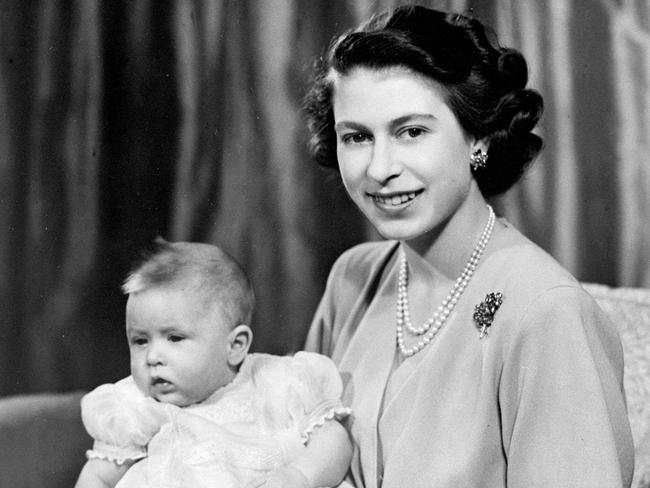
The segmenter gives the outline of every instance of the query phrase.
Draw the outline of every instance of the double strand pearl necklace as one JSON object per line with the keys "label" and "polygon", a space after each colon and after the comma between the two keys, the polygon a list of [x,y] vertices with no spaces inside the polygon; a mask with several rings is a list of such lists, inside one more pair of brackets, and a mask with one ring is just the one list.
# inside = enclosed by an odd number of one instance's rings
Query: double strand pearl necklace
{"label": "double strand pearl necklace", "polygon": [[[412,356],[427,346],[443,325],[457,303],[468,284],[480,260],[485,248],[491,237],[496,218],[492,206],[488,205],[489,217],[486,225],[472,253],[461,274],[457,279],[448,295],[437,309],[432,317],[425,321],[421,327],[414,327],[411,322],[410,316],[408,294],[408,266],[406,256],[402,254],[398,276],[397,293],[397,315],[396,334],[397,344],[401,353],[407,357]],[[422,337],[416,344],[409,348],[404,345],[404,329],[412,335]]]}

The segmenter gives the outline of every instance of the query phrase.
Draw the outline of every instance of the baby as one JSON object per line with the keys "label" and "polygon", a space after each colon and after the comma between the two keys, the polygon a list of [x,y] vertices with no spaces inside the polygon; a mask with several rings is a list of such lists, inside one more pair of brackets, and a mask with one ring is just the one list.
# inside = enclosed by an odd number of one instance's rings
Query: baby
{"label": "baby", "polygon": [[254,488],[334,486],[341,482],[349,466],[351,447],[347,433],[337,420],[350,414],[340,401],[342,385],[334,364],[327,357],[302,351],[291,357],[248,353],[252,338],[250,324],[254,303],[253,292],[241,268],[225,253],[215,246],[196,243],[173,243],[157,240],[157,250],[129,275],[122,289],[129,295],[126,307],[126,329],[130,352],[131,376],[113,384],[101,385],[82,399],[82,421],[95,442],[75,487],[113,487]]}

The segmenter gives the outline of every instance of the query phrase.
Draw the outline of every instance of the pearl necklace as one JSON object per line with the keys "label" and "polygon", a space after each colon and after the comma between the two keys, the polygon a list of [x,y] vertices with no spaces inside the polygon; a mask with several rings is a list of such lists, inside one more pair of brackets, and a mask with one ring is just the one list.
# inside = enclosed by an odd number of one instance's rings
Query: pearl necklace
{"label": "pearl necklace", "polygon": [[[491,237],[496,218],[492,206],[488,205],[489,217],[486,225],[472,253],[461,274],[457,279],[448,295],[430,318],[419,328],[412,325],[410,317],[408,295],[407,291],[408,285],[408,266],[406,256],[402,254],[398,276],[397,293],[397,315],[396,334],[397,344],[401,353],[407,357],[412,356],[429,344],[434,336],[439,331],[454,308],[468,284],[480,260],[485,248]],[[404,327],[413,336],[423,336],[416,344],[409,348],[404,345]]]}

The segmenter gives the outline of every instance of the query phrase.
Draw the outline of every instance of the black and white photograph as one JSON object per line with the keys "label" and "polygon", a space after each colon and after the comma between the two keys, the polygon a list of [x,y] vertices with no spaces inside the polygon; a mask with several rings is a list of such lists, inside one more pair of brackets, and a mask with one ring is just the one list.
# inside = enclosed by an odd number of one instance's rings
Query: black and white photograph
{"label": "black and white photograph", "polygon": [[650,488],[650,0],[0,0],[0,488]]}

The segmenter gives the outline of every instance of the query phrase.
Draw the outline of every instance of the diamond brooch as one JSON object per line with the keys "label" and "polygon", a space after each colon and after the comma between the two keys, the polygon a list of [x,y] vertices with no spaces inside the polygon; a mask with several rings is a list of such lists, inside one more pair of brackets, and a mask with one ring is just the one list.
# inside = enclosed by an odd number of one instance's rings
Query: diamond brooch
{"label": "diamond brooch", "polygon": [[482,339],[488,333],[487,329],[491,326],[496,312],[499,308],[503,300],[503,296],[501,292],[493,292],[487,294],[484,301],[477,305],[475,307],[473,318],[477,327],[480,331],[480,338]]}

